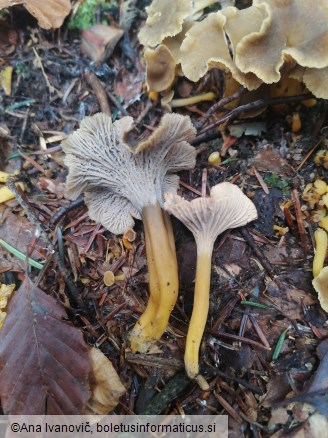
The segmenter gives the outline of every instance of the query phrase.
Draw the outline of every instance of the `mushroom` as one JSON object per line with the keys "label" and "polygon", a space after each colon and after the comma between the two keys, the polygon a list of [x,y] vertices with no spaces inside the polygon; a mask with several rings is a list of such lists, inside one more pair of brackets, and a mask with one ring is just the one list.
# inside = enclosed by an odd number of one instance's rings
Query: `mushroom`
{"label": "mushroom", "polygon": [[313,279],[312,283],[314,288],[318,294],[319,301],[322,308],[327,312],[328,312],[328,266],[322,268],[319,274]]}
{"label": "mushroom", "polygon": [[175,79],[176,66],[176,62],[173,56],[170,51],[165,45],[161,44],[156,49],[146,48],[144,54],[146,62],[147,67],[146,76],[146,83],[148,91],[152,91],[159,92],[170,88],[173,83]]}
{"label": "mushroom", "polygon": [[320,273],[324,265],[324,262],[326,257],[328,246],[328,236],[326,231],[320,228],[318,228],[314,233],[314,237],[316,245],[316,250],[315,255],[313,261],[313,274],[314,278],[318,276]]}
{"label": "mushroom", "polygon": [[236,65],[244,73],[253,73],[265,83],[279,82],[280,76],[280,69],[287,60],[291,59],[297,62],[300,66],[319,69],[328,66],[328,30],[327,26],[328,14],[328,5],[326,0],[317,0],[314,9],[312,0],[290,0],[286,1],[276,0],[253,0],[253,7],[261,7],[265,6],[268,12],[268,17],[264,19],[260,31],[251,33],[242,39],[236,48]]}
{"label": "mushroom", "polygon": [[195,132],[189,117],[176,114],[165,114],[158,127],[143,142],[135,141],[132,131],[133,118],[125,117],[113,123],[110,117],[102,113],[83,119],[79,129],[72,134],[61,144],[66,155],[65,162],[69,169],[66,185],[66,196],[71,199],[75,199],[83,193],[90,217],[115,234],[122,234],[128,228],[133,228],[134,218],[143,220],[149,275],[150,298],[146,310],[134,327],[130,337],[132,351],[145,352],[151,344],[160,338],[166,328],[171,311],[176,301],[178,292],[178,282],[177,265],[173,234],[169,216],[162,209],[164,192],[176,192],[179,179],[174,173],[180,170],[192,169],[195,165],[196,151],[188,142],[194,138]]}
{"label": "mushroom", "polygon": [[214,242],[219,234],[228,229],[240,227],[257,218],[257,211],[252,201],[236,186],[225,181],[211,188],[210,197],[203,197],[195,199],[190,202],[175,194],[171,193],[166,193],[164,206],[165,210],[177,217],[193,234],[197,245],[197,261],[194,300],[193,310],[187,336],[184,360],[187,373],[190,378],[195,379],[204,389],[207,385],[204,378],[199,375],[199,364],[198,357],[200,344],[204,330],[208,313],[211,271],[211,260]]}
{"label": "mushroom", "polygon": [[181,65],[184,75],[190,80],[195,82],[205,75],[208,70],[214,68],[224,69],[231,72],[232,77],[247,88],[251,90],[258,88],[263,82],[252,73],[244,74],[237,68],[231,56],[226,40],[225,26],[227,21],[226,17],[221,11],[209,14],[205,19],[195,24],[186,32],[186,36],[181,45]]}
{"label": "mushroom", "polygon": [[121,281],[125,280],[126,277],[124,273],[123,273],[116,275],[115,275],[113,271],[109,270],[104,273],[103,279],[104,283],[106,286],[110,286],[114,285],[117,281]]}
{"label": "mushroom", "polygon": [[45,29],[56,28],[60,27],[62,25],[65,18],[71,11],[71,4],[70,0],[49,0],[45,1],[39,0],[0,0],[0,11],[5,8],[11,7],[11,6],[23,4],[24,6],[38,21],[39,26]]}
{"label": "mushroom", "polygon": [[140,31],[138,36],[141,44],[145,46],[155,47],[157,45],[161,43],[164,38],[177,35],[182,29],[182,25],[184,21],[192,12],[192,4],[191,0],[182,0],[178,1],[174,0],[154,0],[146,9],[148,16],[144,27]]}

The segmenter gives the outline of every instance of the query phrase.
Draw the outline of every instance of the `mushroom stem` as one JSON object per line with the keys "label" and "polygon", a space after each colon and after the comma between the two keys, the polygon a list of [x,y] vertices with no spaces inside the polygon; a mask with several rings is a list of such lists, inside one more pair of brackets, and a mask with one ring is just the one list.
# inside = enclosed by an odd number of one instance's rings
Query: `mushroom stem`
{"label": "mushroom stem", "polygon": [[134,354],[136,351],[143,352],[147,349],[143,338],[140,334],[151,321],[153,321],[157,312],[160,300],[160,291],[155,263],[148,228],[144,228],[145,237],[146,255],[147,259],[149,282],[149,299],[145,310],[137,322],[129,337],[131,350]]}
{"label": "mushroom stem", "polygon": [[[137,323],[130,336],[131,346],[132,351],[146,352],[151,344],[160,338],[165,330],[172,310],[176,302],[178,294],[178,275],[177,262],[173,239],[173,234],[170,222],[164,215],[158,202],[154,205],[145,206],[142,212],[142,218],[144,226],[146,242],[147,254],[150,289],[150,300],[145,312]],[[151,256],[148,260],[148,252]]]}
{"label": "mushroom stem", "polygon": [[172,108],[180,107],[189,105],[193,105],[200,102],[205,101],[210,101],[214,99],[216,95],[212,92],[208,92],[203,94],[192,96],[186,98],[182,98],[174,99],[168,105]]}
{"label": "mushroom stem", "polygon": [[213,246],[210,245],[203,249],[198,249],[198,250],[195,285],[193,310],[189,326],[186,343],[186,347],[184,359],[186,371],[189,377],[197,380],[199,373],[199,349],[206,323],[208,313],[211,272],[211,259]]}

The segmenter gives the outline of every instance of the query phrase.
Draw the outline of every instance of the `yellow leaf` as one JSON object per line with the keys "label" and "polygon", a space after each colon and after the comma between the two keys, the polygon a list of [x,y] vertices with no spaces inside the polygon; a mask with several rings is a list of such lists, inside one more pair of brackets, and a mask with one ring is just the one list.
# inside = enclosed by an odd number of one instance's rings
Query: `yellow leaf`
{"label": "yellow leaf", "polygon": [[1,87],[4,91],[7,96],[9,96],[11,93],[11,86],[13,67],[9,66],[8,66],[1,71],[0,72],[0,85]]}

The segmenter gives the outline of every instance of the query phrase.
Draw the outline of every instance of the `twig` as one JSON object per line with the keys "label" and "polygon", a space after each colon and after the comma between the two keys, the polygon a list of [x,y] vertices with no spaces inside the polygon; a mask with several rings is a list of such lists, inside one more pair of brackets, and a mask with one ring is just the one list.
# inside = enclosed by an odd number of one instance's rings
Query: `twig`
{"label": "twig", "polygon": [[296,169],[297,172],[301,169],[304,164],[312,154],[318,147],[322,142],[322,141],[326,139],[328,134],[324,134],[319,140],[311,149],[305,156],[302,160],[301,162]]}
{"label": "twig", "polygon": [[110,116],[111,116],[111,109],[108,101],[106,92],[99,79],[94,74],[90,72],[86,72],[85,77],[89,85],[91,86],[94,93],[95,94],[102,112]]}
{"label": "twig", "polygon": [[243,237],[247,243],[251,248],[259,259],[269,277],[274,280],[274,278],[276,274],[273,267],[272,266],[269,261],[255,243],[252,238],[246,227],[241,227],[240,231]]}
{"label": "twig", "polygon": [[241,87],[241,89],[237,92],[233,94],[232,95],[222,99],[211,107],[200,120],[195,123],[195,126],[197,130],[201,128],[205,123],[208,118],[218,110],[222,108],[226,105],[234,100],[238,99],[240,97],[248,91],[245,87]]}
{"label": "twig", "polygon": [[84,204],[84,200],[83,196],[80,196],[79,198],[73,201],[68,205],[60,208],[52,217],[50,220],[50,224],[53,225],[57,222],[65,215],[70,211],[79,207],[83,205]]}
{"label": "twig", "polygon": [[303,251],[305,257],[307,254],[307,245],[305,229],[302,214],[298,193],[296,189],[295,188],[292,192],[292,199],[294,203],[296,217],[299,231],[300,234],[301,244]]}
{"label": "twig", "polygon": [[181,392],[190,384],[190,380],[184,372],[182,373],[177,373],[166,385],[161,392],[151,399],[150,403],[142,410],[144,411],[137,413],[140,415],[157,415],[161,414],[164,410],[177,396]]}
{"label": "twig", "polygon": [[212,334],[214,334],[217,336],[226,338],[234,340],[248,344],[252,346],[270,351],[271,351],[271,348],[261,344],[258,342],[251,339],[228,333],[218,332]]}
{"label": "twig", "polygon": [[111,101],[121,113],[125,115],[125,116],[129,116],[129,114],[123,106],[111,92],[107,90],[107,92],[106,90],[108,96]]}
{"label": "twig", "polygon": [[214,396],[227,413],[240,425],[243,423],[243,420],[233,407],[220,395],[215,391],[213,392]]}
{"label": "twig", "polygon": [[55,251],[54,246],[51,240],[48,236],[48,233],[51,231],[49,227],[39,221],[37,217],[30,207],[27,200],[24,199],[25,195],[21,194],[20,190],[16,186],[13,178],[9,178],[6,183],[9,189],[14,193],[17,200],[23,209],[29,220],[31,222],[35,225],[42,238],[47,242],[49,251],[53,253],[54,260],[59,267],[69,290],[72,296],[75,301],[79,306],[83,307],[83,302],[81,297],[71,277],[71,274],[66,268],[60,259],[59,255]]}
{"label": "twig", "polygon": [[[306,94],[304,95],[290,96],[273,98],[269,99],[263,99],[252,102],[248,104],[242,105],[234,109],[224,116],[215,121],[204,128],[198,136],[190,142],[192,145],[196,145],[200,143],[209,139],[209,131],[211,131],[218,126],[226,122],[231,121],[235,119],[242,113],[247,111],[251,111],[271,105],[296,102],[313,98],[313,94]],[[212,139],[217,137],[221,134],[217,131],[214,133],[211,132]]]}

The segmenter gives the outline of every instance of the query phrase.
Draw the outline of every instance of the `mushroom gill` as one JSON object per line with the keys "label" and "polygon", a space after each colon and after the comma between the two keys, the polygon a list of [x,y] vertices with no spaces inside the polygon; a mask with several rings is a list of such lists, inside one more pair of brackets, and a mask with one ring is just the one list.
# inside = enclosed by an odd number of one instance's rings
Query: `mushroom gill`
{"label": "mushroom gill", "polygon": [[76,199],[80,194],[84,194],[85,202],[89,210],[89,216],[115,234],[120,234],[134,225],[134,218],[143,220],[145,233],[146,251],[149,273],[150,298],[146,310],[134,327],[130,337],[132,351],[145,352],[151,344],[160,338],[166,328],[171,311],[177,299],[178,287],[177,263],[172,229],[168,215],[162,209],[164,192],[176,192],[179,179],[175,172],[195,167],[196,150],[187,142],[194,138],[195,132],[189,117],[176,114],[167,114],[162,118],[158,127],[142,142],[134,141],[132,133],[133,119],[129,116],[112,123],[110,116],[100,113],[82,120],[80,128],[68,137],[62,144],[66,154],[65,163],[69,169],[66,185],[66,196],[71,199]]}
{"label": "mushroom gill", "polygon": [[257,211],[252,201],[236,186],[228,182],[224,182],[211,188],[210,197],[203,197],[188,201],[173,193],[166,194],[164,206],[165,210],[177,217],[193,234],[197,245],[197,261],[193,309],[186,341],[185,359],[185,367],[189,377],[197,380],[201,387],[206,388],[206,381],[199,373],[199,363],[198,359],[199,349],[206,322],[209,306],[209,299],[211,272],[211,260],[214,243],[218,235],[227,229],[240,227],[257,218]]}

